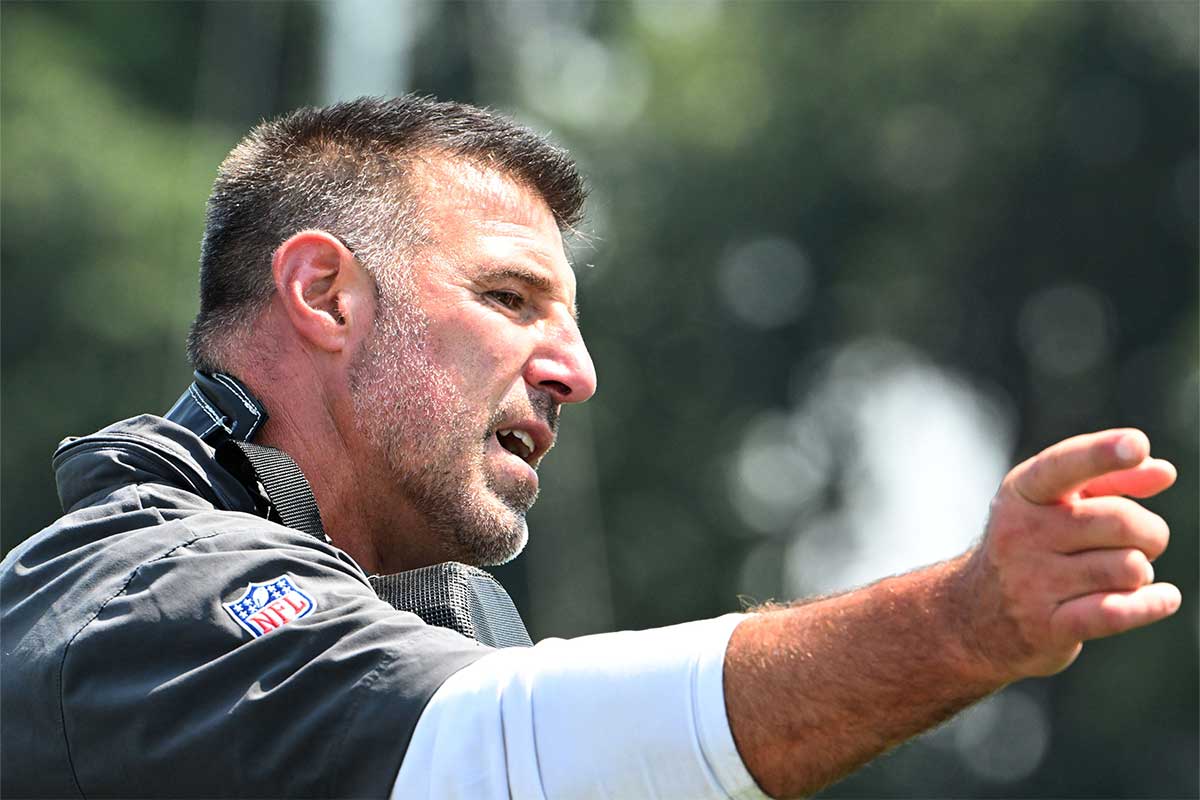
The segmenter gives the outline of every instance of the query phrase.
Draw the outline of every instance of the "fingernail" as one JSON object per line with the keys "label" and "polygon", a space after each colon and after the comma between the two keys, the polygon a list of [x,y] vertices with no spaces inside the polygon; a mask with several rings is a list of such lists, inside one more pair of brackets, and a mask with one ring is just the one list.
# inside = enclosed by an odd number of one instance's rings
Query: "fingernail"
{"label": "fingernail", "polygon": [[1116,446],[1116,454],[1119,460],[1123,462],[1133,461],[1138,455],[1138,447],[1134,436],[1125,436],[1119,440]]}
{"label": "fingernail", "polygon": [[1145,583],[1150,584],[1154,582],[1155,574],[1153,566],[1147,562],[1146,567],[1147,578]]}

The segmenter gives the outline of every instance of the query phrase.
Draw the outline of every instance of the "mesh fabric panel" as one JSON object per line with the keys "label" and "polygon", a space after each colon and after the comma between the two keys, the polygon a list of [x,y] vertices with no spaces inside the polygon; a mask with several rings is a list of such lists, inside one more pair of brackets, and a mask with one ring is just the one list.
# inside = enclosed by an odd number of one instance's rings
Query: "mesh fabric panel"
{"label": "mesh fabric panel", "polygon": [[488,572],[460,563],[449,562],[386,576],[371,576],[370,581],[377,595],[395,608],[417,614],[428,624],[453,629],[487,646],[498,647],[531,646],[532,642],[517,610],[501,585]]}

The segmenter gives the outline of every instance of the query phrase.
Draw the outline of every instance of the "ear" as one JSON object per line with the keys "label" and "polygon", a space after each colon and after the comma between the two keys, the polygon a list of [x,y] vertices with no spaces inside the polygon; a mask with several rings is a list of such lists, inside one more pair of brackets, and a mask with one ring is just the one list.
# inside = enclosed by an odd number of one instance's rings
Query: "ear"
{"label": "ear", "polygon": [[318,349],[331,353],[343,351],[357,332],[369,323],[374,301],[373,280],[341,241],[327,232],[319,230],[306,230],[294,235],[282,243],[275,252],[272,265],[275,284],[287,318],[300,338]]}

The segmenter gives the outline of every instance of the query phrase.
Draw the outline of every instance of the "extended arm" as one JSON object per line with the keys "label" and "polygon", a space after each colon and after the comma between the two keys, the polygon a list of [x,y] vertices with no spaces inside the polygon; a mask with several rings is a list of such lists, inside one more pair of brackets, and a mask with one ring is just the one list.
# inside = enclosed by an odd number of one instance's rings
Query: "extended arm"
{"label": "extended arm", "polygon": [[845,594],[750,617],[735,630],[726,654],[724,682],[730,727],[744,762],[761,787],[776,798],[809,794],[892,746],[942,720],[968,704],[1018,678],[1056,673],[1074,661],[1083,640],[1115,634],[1171,615],[1181,603],[1176,587],[1154,583],[1150,563],[1165,549],[1168,534],[1165,521],[1122,495],[1149,497],[1173,483],[1176,472],[1168,463],[1149,458],[1149,443],[1140,432],[1123,429],[1067,439],[1013,469],[994,500],[985,537],[965,556]]}
{"label": "extended arm", "polygon": [[606,634],[493,653],[447,679],[421,716],[393,788],[393,797],[558,798],[644,797],[665,800],[760,797],[759,788],[777,797],[809,793],[1016,678],[1057,672],[1077,657],[1081,640],[1116,633],[1169,615],[1180,605],[1176,588],[1152,582],[1149,564],[1167,545],[1166,523],[1123,495],[1150,496],[1175,480],[1172,466],[1148,458],[1148,441],[1138,432],[1118,431],[1069,439],[1012,470],[996,497],[985,537],[975,549],[957,559],[805,605],[648,631]]}

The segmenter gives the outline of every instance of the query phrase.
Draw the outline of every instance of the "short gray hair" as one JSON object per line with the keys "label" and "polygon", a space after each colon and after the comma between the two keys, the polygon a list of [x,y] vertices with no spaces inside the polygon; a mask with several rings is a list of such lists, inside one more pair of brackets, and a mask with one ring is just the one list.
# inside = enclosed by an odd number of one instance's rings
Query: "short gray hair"
{"label": "short gray hair", "polygon": [[586,190],[571,156],[531,130],[486,109],[412,94],[392,99],[364,98],[320,108],[305,107],[255,127],[222,162],[208,204],[200,263],[200,308],[188,338],[188,356],[195,368],[208,371],[228,370],[226,346],[266,306],[274,290],[270,261],[279,244],[299,231],[318,228],[338,237],[369,270],[386,263],[425,238],[418,200],[406,179],[414,158],[425,154],[456,157],[494,168],[539,193],[564,231],[580,223]]}

